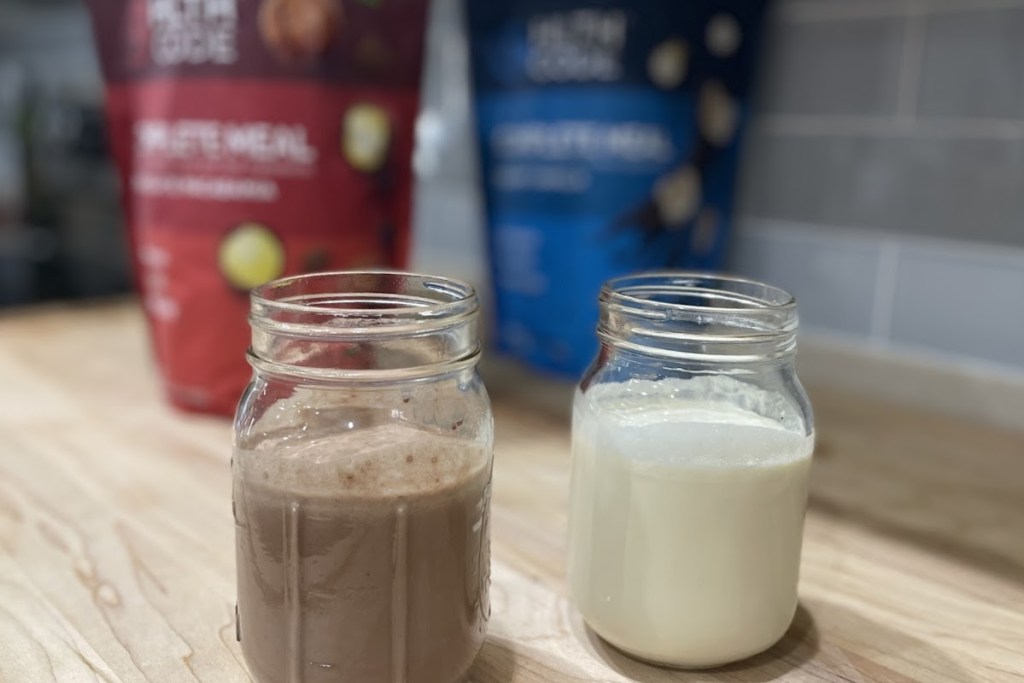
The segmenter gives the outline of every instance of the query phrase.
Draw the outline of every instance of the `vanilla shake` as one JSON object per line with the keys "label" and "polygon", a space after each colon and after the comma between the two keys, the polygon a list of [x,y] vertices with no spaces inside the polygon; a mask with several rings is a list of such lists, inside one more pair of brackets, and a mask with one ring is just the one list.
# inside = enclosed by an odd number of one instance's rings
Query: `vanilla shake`
{"label": "vanilla shake", "polygon": [[813,439],[798,422],[777,419],[789,408],[783,398],[724,377],[699,377],[689,380],[634,381],[594,386],[576,399],[573,433],[573,474],[569,526],[569,580],[577,605],[589,626],[611,644],[639,658],[685,667],[707,667],[741,659],[770,647],[785,633],[795,613],[802,535]]}

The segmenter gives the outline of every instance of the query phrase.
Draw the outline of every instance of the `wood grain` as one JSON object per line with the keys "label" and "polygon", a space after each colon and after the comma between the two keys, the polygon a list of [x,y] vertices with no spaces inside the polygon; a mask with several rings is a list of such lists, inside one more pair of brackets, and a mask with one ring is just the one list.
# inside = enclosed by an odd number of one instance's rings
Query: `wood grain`
{"label": "wood grain", "polygon": [[[586,629],[566,595],[563,572],[569,434],[564,414],[542,409],[492,385],[498,429],[493,504],[493,614],[488,639],[471,677],[480,683],[559,681],[1024,681],[1024,433],[1003,431],[833,392],[813,392],[820,429],[801,578],[801,606],[787,637],[769,652],[739,664],[704,672],[671,671],[640,664],[607,647]],[[179,414],[164,406],[157,387],[140,316],[133,303],[121,303],[74,311],[59,306],[0,316],[0,681],[18,683],[97,681],[222,682],[249,681],[234,636],[234,549],[230,510],[229,425],[225,420]]]}

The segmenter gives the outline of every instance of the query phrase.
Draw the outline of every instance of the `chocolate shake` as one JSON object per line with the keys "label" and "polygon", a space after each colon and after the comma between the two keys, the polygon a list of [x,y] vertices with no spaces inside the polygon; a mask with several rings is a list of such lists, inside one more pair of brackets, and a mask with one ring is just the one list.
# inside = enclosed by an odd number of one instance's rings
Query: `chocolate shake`
{"label": "chocolate shake", "polygon": [[463,678],[482,644],[488,615],[489,551],[488,521],[490,462],[481,446],[397,423],[352,431],[288,448],[289,439],[263,445],[258,450],[235,454],[234,490],[237,542],[239,636],[248,665],[258,683],[443,683]]}

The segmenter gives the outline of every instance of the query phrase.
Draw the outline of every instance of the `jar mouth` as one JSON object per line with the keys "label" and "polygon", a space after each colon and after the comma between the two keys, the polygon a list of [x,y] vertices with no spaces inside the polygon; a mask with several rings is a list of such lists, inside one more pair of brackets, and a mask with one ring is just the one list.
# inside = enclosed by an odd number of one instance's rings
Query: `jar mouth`
{"label": "jar mouth", "polygon": [[319,332],[335,335],[381,332],[386,328],[402,327],[410,323],[420,326],[431,321],[445,321],[450,324],[455,319],[475,314],[479,307],[475,289],[468,283],[449,278],[408,272],[383,270],[323,272],[282,278],[254,288],[251,292],[251,320],[254,325],[284,324],[321,328]]}
{"label": "jar mouth", "polygon": [[473,366],[480,354],[477,326],[479,304],[475,289],[468,283],[439,276],[386,270],[324,272],[283,278],[252,289],[249,321],[253,332],[248,361],[260,371],[310,380],[389,380],[425,378]]}
{"label": "jar mouth", "polygon": [[651,354],[692,359],[744,361],[766,360],[794,353],[798,316],[795,298],[783,289],[751,279],[727,275],[685,271],[657,271],[624,276],[607,281],[600,292],[601,317],[598,328],[598,336],[606,342]]}
{"label": "jar mouth", "polygon": [[728,275],[680,271],[656,271],[613,278],[605,283],[601,292],[601,300],[620,304],[650,314],[668,316],[675,312],[718,313],[735,313],[742,310],[754,314],[760,310],[774,311],[796,309],[796,299],[783,289],[751,279]]}

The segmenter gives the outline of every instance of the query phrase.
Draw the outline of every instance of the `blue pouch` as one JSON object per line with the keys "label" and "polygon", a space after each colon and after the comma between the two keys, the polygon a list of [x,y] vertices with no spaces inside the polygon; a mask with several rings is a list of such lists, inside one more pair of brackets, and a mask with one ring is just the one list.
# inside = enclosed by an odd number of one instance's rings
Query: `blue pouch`
{"label": "blue pouch", "polygon": [[542,369],[577,377],[590,362],[596,347],[597,295],[603,280],[629,272],[661,268],[720,269],[729,231],[735,173],[766,0],[512,0],[467,0],[468,30],[499,349]]}

